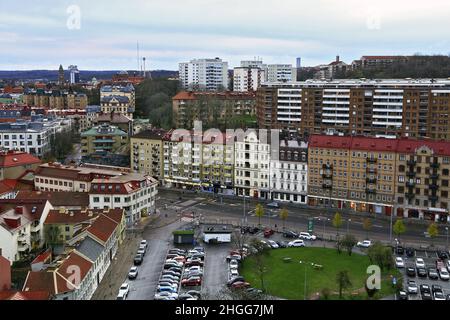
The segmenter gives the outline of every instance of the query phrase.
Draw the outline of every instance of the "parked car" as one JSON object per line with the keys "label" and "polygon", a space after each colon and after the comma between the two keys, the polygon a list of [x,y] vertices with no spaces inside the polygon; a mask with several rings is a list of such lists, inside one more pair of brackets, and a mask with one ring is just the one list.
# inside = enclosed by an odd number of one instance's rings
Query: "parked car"
{"label": "parked car", "polygon": [[404,291],[402,290],[398,292],[397,296],[397,300],[408,300],[408,294]]}
{"label": "parked car", "polygon": [[141,254],[137,254],[134,259],[134,265],[137,266],[137,265],[141,265],[143,261],[143,255]]}
{"label": "parked car", "polygon": [[143,240],[140,242],[140,246],[145,246],[145,250],[146,248],[147,250],[148,244],[147,240]]}
{"label": "parked car", "polygon": [[407,276],[412,277],[416,277],[416,272],[415,268],[411,267],[408,267],[406,270],[406,272]]}
{"label": "parked car", "polygon": [[267,238],[268,238],[273,235],[275,231],[273,229],[267,228],[264,231],[264,237]]}
{"label": "parked car", "polygon": [[279,245],[277,244],[278,243],[272,240],[267,240],[268,244],[270,245],[272,249],[278,249],[279,247]]}
{"label": "parked car", "polygon": [[179,280],[176,280],[168,278],[160,278],[159,282],[157,283],[162,284],[171,284],[169,285],[176,284],[178,287]]}
{"label": "parked car", "polygon": [[363,240],[365,241],[357,242],[357,246],[363,248],[368,248],[372,245],[371,240]]}
{"label": "parked car", "polygon": [[272,202],[270,203],[269,204],[268,202],[267,207],[272,208],[278,208],[281,206],[276,202]]}
{"label": "parked car", "polygon": [[235,278],[235,277],[239,276],[239,273],[237,269],[230,269],[230,276],[231,278]]}
{"label": "parked car", "polygon": [[438,291],[433,293],[433,299],[435,300],[437,300],[441,301],[446,300],[446,298],[442,291]]}
{"label": "parked car", "polygon": [[229,262],[232,260],[237,260],[238,262],[241,261],[242,257],[242,256],[238,254],[234,254],[232,255],[228,255],[226,259],[228,263]]}
{"label": "parked car", "polygon": [[416,281],[412,280],[408,280],[407,285],[407,290],[409,294],[417,294],[418,292],[418,287]]}
{"label": "parked car", "polygon": [[202,277],[203,277],[203,272],[199,271],[192,271],[190,272],[185,272],[185,275],[184,273],[183,278],[187,278],[195,276]]}
{"label": "parked car", "polygon": [[157,288],[157,292],[166,292],[177,293],[178,290],[171,286],[158,286]]}
{"label": "parked car", "polygon": [[193,266],[191,267],[186,269],[185,271],[188,272],[195,272],[193,271],[199,272],[203,272],[203,268],[200,266]]}
{"label": "parked car", "polygon": [[450,278],[449,272],[448,272],[446,268],[440,268],[442,269],[438,269],[439,276],[441,280],[448,281]]}
{"label": "parked car", "polygon": [[137,278],[138,272],[138,268],[135,266],[134,266],[130,268],[128,275],[128,277],[130,280],[135,279]]}
{"label": "parked car", "polygon": [[431,295],[431,289],[429,285],[425,284],[422,284],[418,287],[420,288],[420,292],[423,296],[424,293],[430,293]]}
{"label": "parked car", "polygon": [[436,269],[439,269],[437,270],[444,268],[445,268],[445,264],[443,260],[439,259],[437,259],[436,262]]}
{"label": "parked car", "polygon": [[317,237],[316,236],[311,234],[307,232],[300,232],[299,237],[301,239],[307,240],[309,241],[313,241],[317,239]]}
{"label": "parked car", "polygon": [[405,249],[407,257],[414,257],[415,255],[415,249],[411,248],[406,248],[406,251]]}
{"label": "parked car", "polygon": [[158,283],[157,290],[158,290],[163,287],[171,287],[175,290],[178,291],[178,284],[176,283],[162,281]]}
{"label": "parked car", "polygon": [[245,282],[245,281],[244,277],[240,276],[237,277],[228,281],[227,284],[228,287],[231,287],[232,284],[236,282]]}
{"label": "parked car", "polygon": [[128,283],[123,283],[119,289],[119,292],[117,298],[119,300],[126,300],[126,299],[128,296],[129,292],[129,288],[130,288]]}
{"label": "parked car", "polygon": [[198,251],[197,252],[205,254],[203,253],[205,253],[205,249],[202,247],[196,247],[192,250]]}
{"label": "parked car", "polygon": [[163,270],[162,275],[168,275],[181,276],[181,271],[167,270]]}
{"label": "parked car", "polygon": [[428,275],[427,270],[424,268],[417,268],[417,273],[418,277],[422,278],[426,278]]}
{"label": "parked car", "polygon": [[239,265],[237,260],[231,260],[229,264],[230,269],[238,269]]}
{"label": "parked car", "polygon": [[423,300],[433,300],[433,298],[430,292],[425,292],[421,294],[422,301]]}
{"label": "parked car", "polygon": [[173,271],[178,273],[181,274],[182,272],[182,268],[180,267],[173,267],[175,266],[171,267],[164,270],[171,271]]}
{"label": "parked car", "polygon": [[421,258],[416,258],[415,263],[416,268],[425,268],[425,263],[423,259]]}
{"label": "parked car", "polygon": [[197,299],[201,299],[201,292],[196,290],[190,290],[185,293],[188,294],[197,298]]}
{"label": "parked car", "polygon": [[395,246],[394,248],[396,249],[394,250],[397,255],[403,255],[405,252],[405,248],[404,250],[403,246]]}
{"label": "parked car", "polygon": [[443,292],[442,286],[435,284],[434,283],[431,287],[431,289],[432,293],[439,292]]}
{"label": "parked car", "polygon": [[165,279],[169,279],[173,281],[179,281],[180,277],[172,275],[162,275],[160,279],[162,280]]}
{"label": "parked car", "polygon": [[450,294],[447,294],[446,296],[446,300],[450,300]]}
{"label": "parked car", "polygon": [[179,295],[178,300],[198,300],[198,298],[186,293]]}
{"label": "parked car", "polygon": [[439,275],[437,269],[435,268],[428,268],[428,275],[429,279],[431,279],[435,280],[439,279]]}
{"label": "parked car", "polygon": [[203,262],[199,261],[195,260],[197,261],[190,261],[185,263],[185,267],[189,268],[193,266],[203,266]]}
{"label": "parked car", "polygon": [[298,238],[299,236],[299,234],[293,231],[285,231],[283,234],[284,237],[287,238]]}
{"label": "parked car", "polygon": [[261,231],[258,227],[252,227],[254,228],[250,228],[249,231],[250,234],[255,234]]}
{"label": "parked car", "polygon": [[397,268],[404,268],[404,262],[402,258],[400,257],[396,257],[395,260],[395,264]]}
{"label": "parked car", "polygon": [[296,240],[289,242],[288,247],[305,247],[305,244],[303,240]]}
{"label": "parked car", "polygon": [[444,260],[448,260],[449,258],[449,253],[446,251],[441,251],[443,250],[439,251],[438,250],[437,254],[439,258],[439,259]]}
{"label": "parked car", "polygon": [[157,292],[154,297],[155,300],[174,300],[178,299],[178,294],[176,293],[165,291],[167,292]]}
{"label": "parked car", "polygon": [[200,286],[202,282],[202,279],[199,277],[189,277],[191,278],[183,279],[181,282],[182,286],[186,287],[187,286]]}
{"label": "parked car", "polygon": [[169,259],[165,261],[165,264],[171,264],[178,265],[180,267],[184,266],[182,265],[184,264],[180,262],[173,259]]}
{"label": "parked car", "polygon": [[245,289],[250,287],[250,284],[246,282],[234,282],[231,286],[232,289]]}
{"label": "parked car", "polygon": [[174,248],[176,249],[171,249],[167,252],[170,254],[186,255],[186,251],[185,250]]}
{"label": "parked car", "polygon": [[283,241],[276,241],[277,245],[278,243],[279,248],[287,248],[288,244],[287,242]]}

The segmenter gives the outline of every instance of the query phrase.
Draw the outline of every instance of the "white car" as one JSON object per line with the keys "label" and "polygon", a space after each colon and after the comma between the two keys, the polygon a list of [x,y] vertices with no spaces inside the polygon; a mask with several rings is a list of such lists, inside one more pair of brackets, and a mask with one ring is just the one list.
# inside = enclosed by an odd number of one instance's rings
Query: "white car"
{"label": "white car", "polygon": [[145,246],[146,250],[148,245],[147,241],[148,240],[143,240],[140,242],[140,246]]}
{"label": "white car", "polygon": [[272,247],[271,248],[275,249],[279,248],[279,245],[273,240],[267,240],[268,244]]}
{"label": "white car", "polygon": [[295,240],[293,241],[292,241],[288,243],[288,247],[305,247],[305,244],[303,240]]}
{"label": "white car", "polygon": [[237,269],[231,269],[230,272],[230,276],[231,278],[235,278],[239,276],[239,273]]}
{"label": "white car", "polygon": [[438,270],[439,274],[439,275],[442,281],[443,280],[448,281],[450,278],[449,272],[444,268],[442,268]]}
{"label": "white car", "polygon": [[128,277],[130,279],[136,279],[138,274],[138,267],[134,266],[129,270]]}
{"label": "white car", "polygon": [[230,269],[238,269],[238,267],[239,265],[237,260],[231,260],[229,264]]}
{"label": "white car", "polygon": [[405,264],[404,266],[404,262],[402,258],[400,257],[396,257],[395,262],[396,267],[399,268],[404,268]]}
{"label": "white car", "polygon": [[301,239],[312,241],[316,240],[317,238],[316,236],[311,234],[307,232],[300,232],[299,237]]}
{"label": "white car", "polygon": [[126,300],[127,297],[129,292],[129,284],[127,283],[123,283],[120,288],[119,291],[117,298],[119,300]]}
{"label": "white car", "polygon": [[165,264],[174,264],[179,266],[180,267],[184,266],[182,265],[184,264],[179,261],[171,259],[167,259],[169,260],[166,260]]}
{"label": "white car", "polygon": [[448,271],[450,272],[450,259],[446,261],[446,266]]}
{"label": "white car", "polygon": [[178,294],[176,293],[169,292],[165,291],[167,292],[159,292],[155,294],[154,299],[157,300],[174,300],[178,299]]}
{"label": "white car", "polygon": [[370,240],[365,240],[361,242],[359,242],[358,241],[357,246],[363,248],[369,248],[372,244]]}
{"label": "white car", "polygon": [[191,267],[190,267],[185,270],[186,272],[190,272],[195,271],[202,272],[203,270],[201,266],[193,266]]}
{"label": "white car", "polygon": [[413,280],[409,280],[407,284],[407,289],[409,294],[417,294],[418,292],[418,288],[417,283]]}
{"label": "white car", "polygon": [[421,258],[416,258],[415,264],[416,268],[425,268],[425,263],[423,259]]}

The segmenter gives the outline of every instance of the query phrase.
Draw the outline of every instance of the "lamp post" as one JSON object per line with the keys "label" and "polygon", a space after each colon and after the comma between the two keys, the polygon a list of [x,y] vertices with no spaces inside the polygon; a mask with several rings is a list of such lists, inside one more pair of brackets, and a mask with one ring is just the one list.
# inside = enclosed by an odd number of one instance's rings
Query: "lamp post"
{"label": "lamp post", "polygon": [[304,264],[305,268],[304,283],[304,300],[307,300],[307,268],[308,264],[311,264],[312,267],[314,264],[315,263],[304,261],[299,261],[300,264]]}
{"label": "lamp post", "polygon": [[351,219],[348,219],[347,222],[347,234],[349,234],[349,225],[351,221]]}
{"label": "lamp post", "polygon": [[393,214],[391,211],[390,218],[390,235],[389,240],[390,238],[390,244],[392,244],[392,239],[393,223]]}
{"label": "lamp post", "polygon": [[449,243],[448,245],[449,239],[449,228],[447,227],[445,227],[446,233],[446,247],[448,251],[448,249]]}

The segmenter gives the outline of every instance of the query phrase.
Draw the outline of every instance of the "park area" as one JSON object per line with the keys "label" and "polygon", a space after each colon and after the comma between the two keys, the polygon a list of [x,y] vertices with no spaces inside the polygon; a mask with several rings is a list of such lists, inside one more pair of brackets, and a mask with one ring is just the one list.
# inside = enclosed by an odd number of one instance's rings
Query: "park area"
{"label": "park area", "polygon": [[[339,255],[336,249],[306,247],[302,248],[291,248],[270,250],[258,259],[254,256],[250,256],[243,263],[239,273],[253,286],[262,290],[260,270],[263,270],[264,285],[267,294],[276,297],[293,300],[314,299],[339,299],[339,287],[336,279],[339,272],[344,270],[348,271],[350,283],[348,288],[343,291],[342,299],[353,299],[357,300],[368,299],[365,284],[368,276],[367,267],[371,264],[368,256],[354,253],[350,256],[344,252]],[[379,299],[396,293],[391,281],[392,276],[399,278],[399,271],[391,270],[382,274],[381,290],[376,293],[373,299]],[[306,268],[306,296],[305,293],[305,266]]]}

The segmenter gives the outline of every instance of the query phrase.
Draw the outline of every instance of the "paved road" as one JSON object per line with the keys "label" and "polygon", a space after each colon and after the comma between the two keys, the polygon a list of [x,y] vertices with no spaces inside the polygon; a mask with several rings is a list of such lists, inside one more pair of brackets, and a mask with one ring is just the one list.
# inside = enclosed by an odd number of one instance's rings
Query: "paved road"
{"label": "paved road", "polygon": [[[312,217],[315,221],[315,233],[320,236],[324,235],[328,237],[335,235],[336,231],[332,224],[332,219],[337,209],[331,211],[322,208],[300,207],[287,205],[289,212],[289,216],[286,221],[286,227],[303,231],[306,231],[308,220]],[[202,203],[196,205],[192,208],[197,214],[201,214],[206,219],[220,219],[228,222],[231,220],[237,223],[242,223],[244,215],[244,203],[242,199],[230,199],[210,198]],[[401,240],[406,244],[431,245],[432,240],[424,236],[427,227],[422,223],[417,224],[408,220],[404,220],[407,232],[401,236]],[[366,232],[362,227],[365,216],[360,214],[354,214],[342,213],[344,223],[341,228],[340,233],[346,233],[348,230],[358,238],[362,239],[366,238]],[[372,221],[372,228],[369,233],[369,238],[375,240],[390,241],[390,221],[387,217],[373,216]],[[265,207],[266,215],[261,220],[261,224],[275,228],[275,224],[280,229],[283,224],[282,220],[278,218],[278,210],[272,210]],[[181,196],[186,201],[192,198],[199,197],[200,194],[172,192],[161,190],[160,197],[166,199],[177,199]],[[254,215],[254,209],[256,202],[252,202],[246,201],[245,211],[247,223],[257,225],[259,220]],[[442,225],[440,228],[440,236],[433,241],[435,245],[446,246],[446,233]],[[392,240],[396,236],[392,234]]]}

